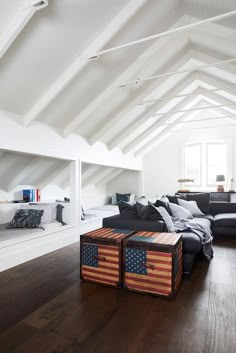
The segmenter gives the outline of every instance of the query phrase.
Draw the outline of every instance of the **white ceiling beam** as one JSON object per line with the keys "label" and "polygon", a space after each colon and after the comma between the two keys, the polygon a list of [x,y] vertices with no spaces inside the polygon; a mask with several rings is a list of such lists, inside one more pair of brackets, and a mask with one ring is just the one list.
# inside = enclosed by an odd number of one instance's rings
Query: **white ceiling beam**
{"label": "white ceiling beam", "polygon": [[[197,111],[202,110],[207,110],[212,108],[216,108],[225,107],[235,106],[236,103],[227,103],[229,104],[224,104],[214,105],[203,107],[195,108],[180,110],[173,111],[170,113],[175,114],[185,112]],[[169,115],[169,112],[164,112],[166,113],[157,113],[156,116],[162,115],[160,116]]]}
{"label": "white ceiling beam", "polygon": [[42,162],[42,158],[38,157],[34,157],[28,165],[24,168],[9,182],[7,187],[8,191],[12,191],[17,185],[25,184],[25,181],[29,175],[38,170],[41,166]]}
{"label": "white ceiling beam", "polygon": [[[142,112],[140,116],[135,119],[130,125],[126,126],[126,128],[115,137],[112,140],[108,145],[109,149],[112,149],[116,147],[120,147],[128,137],[128,140],[132,134],[142,125],[146,123],[146,121],[154,115],[156,115],[156,112],[164,107],[167,103],[164,101],[156,101],[151,107],[147,106],[144,112]],[[167,92],[169,94],[174,94],[172,95],[178,94],[186,90],[187,87],[192,84],[196,81],[196,77],[194,73],[184,77],[176,77],[176,81],[174,86],[170,87]],[[155,86],[155,91],[162,94],[163,89],[162,90],[163,83],[158,88],[158,91]],[[164,83],[165,84],[171,81],[169,77]],[[187,97],[182,97],[181,101],[183,100]],[[177,101],[176,101],[175,105],[181,102]],[[184,65],[189,64],[186,61]],[[125,114],[124,117],[125,119]]]}
{"label": "white ceiling beam", "polygon": [[114,171],[113,171],[108,175],[98,182],[96,185],[96,186],[100,185],[98,186],[106,185],[116,178],[124,172],[124,169],[120,169],[114,168]]}
{"label": "white ceiling beam", "polygon": [[[161,50],[162,45],[167,41],[163,37],[163,40],[158,40],[153,44],[141,55],[129,66],[127,70],[126,70],[113,81],[81,112],[67,125],[64,132],[66,137],[75,130],[97,107],[102,105],[111,95],[115,93],[116,87],[120,85],[120,82],[124,81],[127,77],[131,77],[137,74],[138,70],[154,55],[159,50]],[[185,15],[177,21],[177,23],[173,26],[175,27],[180,24],[186,21]]]}
{"label": "white ceiling beam", "polygon": [[40,113],[46,109],[46,108],[59,94],[86,66],[90,61],[90,59],[97,56],[95,53],[99,51],[119,32],[134,15],[138,12],[147,1],[148,0],[130,0],[127,4],[118,14],[114,19],[96,39],[93,43],[89,45],[82,55],[77,58],[73,63],[52,85],[40,98],[36,103],[30,110],[26,115],[24,121],[26,126],[32,121],[38,117]]}
{"label": "white ceiling beam", "polygon": [[[161,117],[154,122],[151,126],[146,129],[135,138],[128,144],[123,148],[123,153],[127,153],[133,150],[148,137],[151,139],[153,138],[153,135],[158,134],[158,130],[167,120],[173,116],[172,111],[170,110],[167,115]],[[189,97],[182,100],[184,101],[178,102],[175,106],[175,107],[179,107],[181,109],[184,107],[188,106],[194,100],[190,97]],[[183,112],[179,114],[179,119],[181,116],[185,116],[188,114]],[[152,109],[156,111],[156,107]]]}
{"label": "white ceiling beam", "polygon": [[236,10],[235,10],[228,12],[212,17],[192,23],[173,29],[172,29],[159,33],[143,38],[130,42],[111,48],[95,53],[94,52],[94,56],[100,56],[106,54],[129,47],[147,42],[153,40],[178,33],[191,29],[204,25],[222,20],[236,15]]}
{"label": "white ceiling beam", "polygon": [[[130,135],[133,135],[135,131],[143,124],[146,122],[149,117],[156,113],[156,110],[164,106],[163,101],[153,103],[161,104],[159,106],[155,104],[145,110],[139,117],[128,126],[126,123],[126,128],[116,136],[113,136],[112,140],[108,145],[110,149],[114,148],[120,145],[122,146],[125,139],[130,140]],[[235,84],[236,82],[235,76],[231,74],[230,78],[226,71],[222,71],[223,75],[221,74],[221,70],[216,69],[214,72],[210,72],[200,71],[196,73],[190,73],[195,76],[196,74],[195,79],[199,77],[203,82],[207,81],[211,87],[215,87],[219,85],[226,85],[230,83]],[[192,50],[191,58],[192,65],[198,65],[204,62],[211,62],[216,59],[203,54],[199,55],[199,53]],[[158,85],[158,89],[153,87],[153,95],[161,98],[160,93],[164,91],[162,87],[172,78],[168,78],[168,79]],[[173,95],[182,93],[186,87],[186,83],[183,83],[182,90],[179,90],[178,87],[173,91],[165,91],[163,94]],[[124,112],[123,118],[121,115],[119,118],[121,120],[127,121],[127,117]],[[227,92],[229,95],[233,93],[227,89]],[[113,121],[113,126],[115,126],[116,121]],[[224,78],[222,80],[222,75]],[[145,98],[147,99],[147,94]],[[185,65],[187,64],[185,61]],[[175,77],[178,78],[178,76]],[[183,79],[186,80],[186,78]]]}
{"label": "white ceiling beam", "polygon": [[[129,121],[130,112],[135,108],[136,108],[139,102],[150,94],[157,90],[156,82],[153,82],[144,86],[138,86],[136,91],[132,95],[127,104],[124,105],[124,108],[119,111],[118,114],[111,118],[99,129],[89,138],[90,143],[93,144],[98,141],[102,141],[105,138],[111,138],[111,132],[118,132],[120,128],[125,122],[126,126]],[[174,44],[168,51],[168,58],[162,58],[158,61],[159,69],[163,71],[163,67],[165,67],[167,62],[171,61],[172,65],[176,68],[179,67],[189,59],[189,55],[188,53],[183,56],[183,50],[188,49],[188,41],[184,38],[183,42],[177,42],[177,48]],[[153,70],[158,70],[155,65],[155,69],[153,66]],[[162,48],[164,49],[168,43]],[[176,76],[172,79],[175,80]]]}
{"label": "white ceiling beam", "polygon": [[[155,135],[159,136],[160,134],[164,134],[171,129],[182,122],[186,123],[185,119],[189,116],[189,112],[193,110],[196,114],[202,108],[193,108],[191,109],[185,109],[178,112],[179,113],[181,113],[177,120],[173,122],[168,124],[167,122],[169,118],[173,117],[177,112],[172,110],[168,113],[167,118],[165,115],[159,119],[142,133],[132,141],[126,146],[124,148],[122,152],[127,153],[133,150],[148,137],[150,137],[150,140],[155,142]],[[212,105],[211,109],[208,110],[214,111],[216,109],[219,111],[219,107],[223,107],[223,105]],[[191,103],[190,97],[188,100],[181,103],[182,106]],[[214,103],[207,97],[203,97],[205,102],[210,103]],[[158,133],[158,129],[164,125],[165,129],[160,133]],[[227,111],[223,109],[220,109],[221,113],[225,115]],[[225,97],[221,97],[222,102],[228,101]],[[233,120],[233,115],[224,117],[227,118],[232,118]],[[215,101],[219,98],[218,97],[214,97]],[[198,100],[202,99],[199,95]],[[146,145],[150,146],[149,141]],[[233,111],[230,113],[232,114],[235,112]]]}
{"label": "white ceiling beam", "polygon": [[12,20],[3,32],[0,38],[0,60],[11,45],[35,13],[36,11],[40,10],[49,4],[47,0],[28,0],[23,2],[23,3],[16,13]]}
{"label": "white ceiling beam", "polygon": [[180,129],[173,130],[172,133],[174,133],[186,131],[195,130],[210,129],[220,127],[222,128],[223,127],[235,126],[235,124],[234,124],[230,123],[232,124],[215,125],[211,126],[213,125],[209,126],[199,127],[190,128]]}
{"label": "white ceiling beam", "polygon": [[68,162],[62,162],[64,163],[60,163],[60,165],[54,169],[54,171],[48,175],[47,176],[45,179],[40,182],[39,187],[42,188],[46,187],[48,185],[53,184],[56,179],[57,179],[58,175],[60,175],[65,169],[69,167],[69,166]]}
{"label": "white ceiling beam", "polygon": [[[152,148],[153,148],[153,146],[158,144],[158,143],[163,141],[163,138],[168,137],[173,132],[175,127],[182,123],[186,123],[186,119],[190,118],[189,117],[189,113],[187,112],[185,113],[181,113],[181,114],[177,119],[177,120],[172,123],[168,125],[166,125],[166,128],[155,136],[153,137],[134,153],[135,157],[142,155]],[[166,121],[165,117],[161,117],[162,121],[157,121],[150,132],[150,133],[157,130],[163,123],[164,125]],[[198,113],[199,112],[195,111],[190,115],[192,116]],[[138,141],[137,140],[134,146],[133,144],[133,148],[138,145]],[[142,139],[140,136],[140,142],[142,141],[144,137]],[[225,118],[229,118],[229,116],[225,116]],[[173,116],[172,115],[171,113],[169,117]],[[146,131],[146,135],[148,136],[148,134]],[[199,99],[201,98],[200,96]],[[191,100],[190,103],[191,105]]]}
{"label": "white ceiling beam", "polygon": [[134,85],[139,84],[144,82],[153,80],[161,78],[185,73],[190,72],[195,72],[197,71],[204,70],[207,68],[214,67],[226,64],[230,64],[236,62],[236,58],[230,58],[232,59],[228,59],[219,61],[212,63],[194,67],[190,69],[181,70],[172,72],[169,72],[152,76],[147,77],[143,79],[139,79],[128,81],[124,83],[119,86],[120,88],[125,87],[129,85],[136,84]]}
{"label": "white ceiling beam", "polygon": [[[182,94],[174,96],[170,96],[162,97],[155,99],[143,101],[143,102],[138,105],[141,105],[153,103],[159,101],[166,101],[171,100],[176,98],[189,97],[189,96],[194,97],[197,95],[202,94],[209,94],[212,92],[224,91],[225,89],[236,88],[236,84],[232,84],[224,87],[209,89],[205,90],[203,89],[197,93],[190,93]],[[236,90],[235,93],[236,95]]]}

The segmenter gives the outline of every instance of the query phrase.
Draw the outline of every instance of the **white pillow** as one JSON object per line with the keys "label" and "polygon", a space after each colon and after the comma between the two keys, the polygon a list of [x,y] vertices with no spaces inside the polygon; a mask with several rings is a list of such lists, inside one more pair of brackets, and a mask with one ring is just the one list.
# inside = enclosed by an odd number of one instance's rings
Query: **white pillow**
{"label": "white pillow", "polygon": [[170,216],[164,207],[158,207],[157,209],[161,215],[167,227],[169,233],[170,232],[172,233],[175,232],[175,227],[172,220]]}
{"label": "white pillow", "polygon": [[191,213],[189,211],[182,207],[173,203],[169,203],[171,213],[173,217],[177,218],[188,219],[192,219],[193,217]]}
{"label": "white pillow", "polygon": [[44,210],[44,212],[41,219],[41,223],[51,223],[56,220],[56,204],[30,204],[24,205],[22,204],[20,208],[23,209],[29,209],[40,210]]}
{"label": "white pillow", "polygon": [[112,200],[111,201],[112,205],[117,205],[117,201],[116,194],[112,194]]}
{"label": "white pillow", "polygon": [[178,201],[179,205],[186,209],[187,210],[192,214],[192,216],[196,217],[198,216],[202,216],[205,214],[201,212],[201,211],[197,205],[196,201],[188,201],[180,199],[178,199]]}
{"label": "white pillow", "polygon": [[135,202],[135,194],[131,194],[130,197],[130,202],[133,203]]}

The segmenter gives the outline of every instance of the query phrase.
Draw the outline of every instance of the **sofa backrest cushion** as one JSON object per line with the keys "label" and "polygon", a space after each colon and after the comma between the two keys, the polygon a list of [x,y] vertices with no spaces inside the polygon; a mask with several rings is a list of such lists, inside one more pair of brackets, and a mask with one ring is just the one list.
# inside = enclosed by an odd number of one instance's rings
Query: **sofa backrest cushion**
{"label": "sofa backrest cushion", "polygon": [[152,204],[144,205],[137,202],[136,204],[136,208],[138,216],[138,218],[143,220],[158,221],[163,220],[162,216],[161,215],[156,208]]}
{"label": "sofa backrest cushion", "polygon": [[121,218],[124,219],[136,219],[138,218],[137,209],[136,211],[136,206],[137,205],[122,201],[118,203],[118,205]]}
{"label": "sofa backrest cushion", "polygon": [[197,204],[199,208],[204,214],[208,214],[209,212],[210,197],[210,193],[186,193],[186,194],[187,201],[196,201]]}

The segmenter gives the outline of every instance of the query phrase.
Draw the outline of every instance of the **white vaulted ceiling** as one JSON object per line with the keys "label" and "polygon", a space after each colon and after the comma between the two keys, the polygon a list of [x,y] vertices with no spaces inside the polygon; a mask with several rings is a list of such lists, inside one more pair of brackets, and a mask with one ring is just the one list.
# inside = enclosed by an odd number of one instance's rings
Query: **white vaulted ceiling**
{"label": "white vaulted ceiling", "polygon": [[[124,154],[129,153],[139,156],[146,152],[162,139],[166,138],[179,129],[183,129],[236,124],[236,60],[212,66],[212,64],[236,58],[236,14],[219,21],[207,23],[197,27],[151,40],[90,59],[100,51],[216,16],[236,10],[236,0],[171,0],[165,1],[151,0],[48,0],[48,6],[35,13],[9,47],[0,60],[0,109],[12,112],[20,116],[26,128],[38,121],[56,128],[63,132],[65,139],[71,134],[80,134],[91,144],[100,141],[105,143],[109,149],[120,148]],[[14,0],[1,2],[0,7],[0,31],[5,30],[24,1]],[[101,174],[104,178],[113,170],[100,170]],[[142,82],[137,82],[154,75],[160,76],[154,79]],[[179,71],[185,71],[181,74],[167,75]],[[131,84],[125,84],[130,81],[138,81]],[[196,70],[207,65],[208,67]]]}

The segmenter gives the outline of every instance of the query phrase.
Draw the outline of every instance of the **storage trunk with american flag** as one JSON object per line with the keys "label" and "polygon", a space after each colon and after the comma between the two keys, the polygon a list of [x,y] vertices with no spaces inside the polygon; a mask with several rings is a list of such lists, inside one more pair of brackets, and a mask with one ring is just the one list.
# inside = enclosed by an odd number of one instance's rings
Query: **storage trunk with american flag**
{"label": "storage trunk with american flag", "polygon": [[180,234],[172,233],[166,233],[146,232],[142,231],[135,234],[124,241],[124,254],[123,258],[124,264],[124,287],[130,290],[150,293],[163,296],[170,298],[174,298],[182,279],[182,237]]}
{"label": "storage trunk with american flag", "polygon": [[108,228],[100,228],[100,229],[81,235],[80,270],[81,279],[89,281],[108,285],[117,287],[121,287],[123,282],[122,277],[123,273],[122,266],[123,248],[122,244],[123,240],[134,234],[134,231]]}

